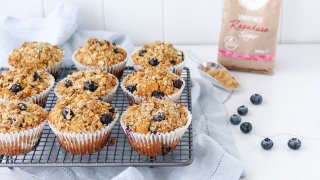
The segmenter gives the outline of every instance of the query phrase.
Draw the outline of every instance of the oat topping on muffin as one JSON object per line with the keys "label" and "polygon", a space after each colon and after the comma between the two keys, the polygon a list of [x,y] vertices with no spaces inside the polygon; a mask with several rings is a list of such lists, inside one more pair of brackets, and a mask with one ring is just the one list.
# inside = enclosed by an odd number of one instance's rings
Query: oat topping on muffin
{"label": "oat topping on muffin", "polygon": [[165,43],[161,41],[156,41],[144,45],[140,48],[132,55],[132,59],[134,63],[143,67],[144,68],[151,67],[168,68],[179,64],[183,62],[184,60],[184,56],[183,52],[178,50],[170,43]]}
{"label": "oat topping on muffin", "polygon": [[89,94],[79,94],[81,95],[72,96],[70,97],[66,96],[58,100],[54,108],[50,111],[49,116],[49,121],[54,127],[60,131],[67,132],[73,132],[77,133],[86,132],[93,132],[99,130],[101,130],[115,120],[118,110],[108,103],[104,102],[93,96]]}
{"label": "oat topping on muffin", "polygon": [[44,70],[36,70],[29,68],[17,68],[19,69],[15,69],[4,71],[0,76],[0,99],[22,100],[38,94],[42,92],[51,86],[54,80],[52,76],[47,72]]}
{"label": "oat topping on muffin", "polygon": [[113,75],[105,71],[99,70],[82,70],[84,71],[79,71],[69,75],[57,84],[56,93],[57,93],[62,96],[70,96],[74,94],[90,93],[91,94],[98,97],[107,95],[107,94],[112,92],[117,84],[117,78]]}
{"label": "oat topping on muffin", "polygon": [[121,119],[122,123],[124,123],[131,131],[144,134],[152,133],[156,134],[157,133],[162,133],[169,132],[186,125],[188,120],[187,119],[188,115],[187,110],[183,105],[170,100],[163,100],[152,98],[142,103],[133,105],[128,107]]}
{"label": "oat topping on muffin", "polygon": [[33,128],[41,124],[47,117],[47,113],[44,109],[37,105],[33,103],[23,102],[21,102],[13,100],[14,101],[1,102],[0,105],[0,110],[1,114],[0,121],[0,133],[17,132]]}
{"label": "oat topping on muffin", "polygon": [[59,46],[50,44],[51,43],[43,42],[24,42],[21,47],[14,49],[12,53],[9,56],[8,61],[10,66],[18,68],[21,67],[32,67],[37,69],[41,69],[49,67],[57,64],[62,61],[64,57],[62,49]]}
{"label": "oat topping on muffin", "polygon": [[125,50],[119,47],[115,44],[108,41],[95,38],[92,38],[88,40],[86,44],[82,46],[76,51],[75,56],[76,60],[82,64],[88,66],[111,66],[119,63],[125,60],[127,56],[127,54]]}
{"label": "oat topping on muffin", "polygon": [[170,72],[164,70],[148,68],[142,71],[138,71],[128,75],[123,80],[125,88],[134,95],[136,95],[142,97],[152,97],[161,98],[165,96],[171,95],[178,92],[182,87],[183,83],[182,79],[178,76]]}

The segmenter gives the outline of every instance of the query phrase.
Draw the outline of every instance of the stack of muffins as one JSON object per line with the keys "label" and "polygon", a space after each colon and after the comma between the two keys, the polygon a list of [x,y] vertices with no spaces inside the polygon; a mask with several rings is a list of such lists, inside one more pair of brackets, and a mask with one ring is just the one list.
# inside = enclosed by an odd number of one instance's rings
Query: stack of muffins
{"label": "stack of muffins", "polygon": [[135,71],[119,81],[125,68],[127,60],[127,52],[116,44],[96,38],[92,38],[76,50],[72,58],[78,70],[58,82],[54,90],[58,100],[54,108],[48,113],[40,106],[45,106],[47,97],[55,82],[54,77],[58,76],[63,58],[63,50],[57,46],[47,43],[37,42],[25,43],[20,47],[14,50],[9,57],[10,70],[3,72],[0,76],[0,108],[1,112],[0,127],[0,154],[7,155],[18,155],[27,153],[33,150],[41,135],[46,119],[62,147],[68,152],[74,154],[88,154],[98,152],[106,145],[112,129],[120,115],[119,111],[110,104],[119,85],[131,104],[121,116],[120,123],[133,149],[144,155],[151,156],[157,156],[173,151],[191,122],[191,113],[181,104],[177,103],[185,86],[185,81],[180,77],[184,64],[184,53],[178,50],[171,44],[158,41],[146,44],[136,50],[132,55]]}

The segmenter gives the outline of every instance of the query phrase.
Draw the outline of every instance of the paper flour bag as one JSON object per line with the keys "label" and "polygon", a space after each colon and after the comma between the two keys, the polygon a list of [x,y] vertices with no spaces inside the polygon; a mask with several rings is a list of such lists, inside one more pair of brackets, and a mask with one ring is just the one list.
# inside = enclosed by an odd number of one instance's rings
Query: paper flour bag
{"label": "paper flour bag", "polygon": [[272,73],[275,63],[275,58],[277,38],[277,34],[281,4],[281,0],[225,0],[219,44],[218,55],[218,62],[229,69],[266,73]]}

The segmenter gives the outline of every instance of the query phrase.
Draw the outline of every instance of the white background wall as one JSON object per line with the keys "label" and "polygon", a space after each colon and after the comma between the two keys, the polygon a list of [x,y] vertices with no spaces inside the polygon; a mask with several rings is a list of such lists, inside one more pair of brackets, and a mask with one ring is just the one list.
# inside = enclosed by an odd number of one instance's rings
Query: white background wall
{"label": "white background wall", "polygon": [[[223,0],[63,0],[77,5],[80,12],[80,29],[120,31],[131,36],[136,45],[149,41],[160,39],[168,41],[177,44],[210,44],[217,43],[220,27]],[[279,43],[320,43],[320,0],[283,0],[282,15],[280,22],[279,35]],[[24,18],[40,16],[45,17],[58,4],[59,0],[4,0],[0,2],[0,22],[7,16],[19,18]]]}

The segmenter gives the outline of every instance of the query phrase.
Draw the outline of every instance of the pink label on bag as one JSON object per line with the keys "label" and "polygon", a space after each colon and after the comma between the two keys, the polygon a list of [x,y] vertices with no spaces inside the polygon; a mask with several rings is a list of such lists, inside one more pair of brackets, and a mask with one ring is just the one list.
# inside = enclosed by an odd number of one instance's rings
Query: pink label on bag
{"label": "pink label on bag", "polygon": [[275,56],[276,55],[270,54],[272,55],[264,55],[248,54],[243,54],[230,51],[220,49],[218,52],[219,56],[227,57],[229,58],[240,59],[247,60],[264,61],[270,61],[274,60]]}

